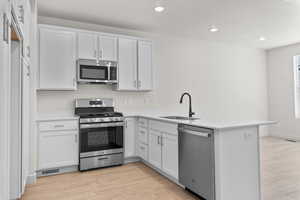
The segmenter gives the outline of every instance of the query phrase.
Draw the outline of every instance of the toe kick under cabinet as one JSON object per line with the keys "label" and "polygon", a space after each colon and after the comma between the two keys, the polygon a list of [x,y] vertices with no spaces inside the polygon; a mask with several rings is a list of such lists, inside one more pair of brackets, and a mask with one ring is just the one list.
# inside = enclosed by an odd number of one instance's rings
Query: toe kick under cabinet
{"label": "toe kick under cabinet", "polygon": [[78,127],[78,119],[72,120],[56,120],[40,121],[37,123],[38,133],[38,170],[57,169],[65,167],[74,166],[78,165],[78,152],[79,146],[78,142],[79,138]]}

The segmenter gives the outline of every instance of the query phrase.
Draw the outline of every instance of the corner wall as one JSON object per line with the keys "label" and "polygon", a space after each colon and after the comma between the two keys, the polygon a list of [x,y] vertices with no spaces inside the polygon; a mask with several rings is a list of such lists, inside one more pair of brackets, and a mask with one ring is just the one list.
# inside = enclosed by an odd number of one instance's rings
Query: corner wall
{"label": "corner wall", "polygon": [[294,75],[293,56],[300,55],[300,43],[279,48],[275,48],[267,51],[268,84],[269,90],[269,114],[270,120],[274,120],[279,122],[278,124],[270,127],[270,134],[274,136],[285,138],[300,139],[300,119],[295,118],[295,100],[294,79]]}

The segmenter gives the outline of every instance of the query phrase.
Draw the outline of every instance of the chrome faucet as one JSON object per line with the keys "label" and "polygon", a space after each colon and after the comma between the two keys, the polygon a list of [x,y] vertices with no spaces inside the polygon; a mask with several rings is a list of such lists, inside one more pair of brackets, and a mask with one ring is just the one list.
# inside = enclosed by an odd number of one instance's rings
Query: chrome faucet
{"label": "chrome faucet", "polygon": [[189,98],[189,118],[192,118],[193,114],[194,116],[195,114],[196,113],[192,112],[192,97],[189,93],[185,92],[186,93],[183,93],[180,99],[180,104],[182,104],[183,100],[183,98],[186,94]]}

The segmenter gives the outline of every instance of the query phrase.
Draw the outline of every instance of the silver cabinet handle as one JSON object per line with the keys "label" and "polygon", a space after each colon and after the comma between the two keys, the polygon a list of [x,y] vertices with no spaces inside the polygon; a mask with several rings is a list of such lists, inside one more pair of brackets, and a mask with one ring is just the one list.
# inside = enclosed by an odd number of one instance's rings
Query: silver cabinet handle
{"label": "silver cabinet handle", "polygon": [[94,50],[94,58],[97,58],[97,50]]}
{"label": "silver cabinet handle", "polygon": [[138,86],[136,87],[141,88],[142,83],[140,82],[142,81],[138,80]]}
{"label": "silver cabinet handle", "polygon": [[146,150],[144,149],[146,148],[141,146],[140,149],[142,150]]}
{"label": "silver cabinet handle", "polygon": [[54,128],[63,128],[65,126],[63,125],[54,125]]}
{"label": "silver cabinet handle", "polygon": [[78,135],[76,133],[75,138],[75,143],[79,142],[78,141]]}
{"label": "silver cabinet handle", "polygon": [[165,145],[163,143],[163,138],[164,137],[160,136],[160,142],[161,146]]}
{"label": "silver cabinet handle", "polygon": [[135,80],[134,79],[133,84],[134,88],[137,88],[137,81]]}
{"label": "silver cabinet handle", "polygon": [[77,86],[76,85],[76,78],[73,78],[73,87]]}
{"label": "silver cabinet handle", "polygon": [[160,136],[157,136],[157,144],[160,144]]}

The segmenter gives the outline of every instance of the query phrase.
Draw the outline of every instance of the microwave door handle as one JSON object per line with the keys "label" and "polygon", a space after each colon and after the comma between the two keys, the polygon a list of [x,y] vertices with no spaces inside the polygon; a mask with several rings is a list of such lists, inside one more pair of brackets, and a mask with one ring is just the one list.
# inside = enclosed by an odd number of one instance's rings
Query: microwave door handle
{"label": "microwave door handle", "polygon": [[108,79],[106,80],[110,81],[111,80],[110,75],[110,71],[111,71],[110,67],[106,67],[108,68],[107,72],[108,70]]}

